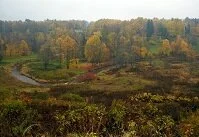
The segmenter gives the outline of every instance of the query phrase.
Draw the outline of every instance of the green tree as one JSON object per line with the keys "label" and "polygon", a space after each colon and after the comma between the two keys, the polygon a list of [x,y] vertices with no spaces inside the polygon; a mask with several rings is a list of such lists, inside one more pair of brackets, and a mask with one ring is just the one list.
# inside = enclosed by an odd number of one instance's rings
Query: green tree
{"label": "green tree", "polygon": [[147,37],[151,37],[154,33],[154,27],[153,20],[148,20],[147,23],[146,29],[147,35],[146,33]]}
{"label": "green tree", "polygon": [[191,28],[190,24],[187,24],[185,27],[185,35],[189,35],[191,32]]}
{"label": "green tree", "polygon": [[4,55],[4,42],[1,38],[0,40],[0,63],[3,59]]}
{"label": "green tree", "polygon": [[168,31],[170,36],[173,37],[177,37],[175,36],[182,35],[180,36],[184,35],[184,29],[185,27],[183,21],[179,19],[173,19],[165,21],[165,25]]}
{"label": "green tree", "polygon": [[41,48],[39,47],[45,43],[45,38],[46,40],[45,35],[43,32],[39,32],[35,34],[35,46],[34,44],[35,51],[37,51]]}
{"label": "green tree", "polygon": [[133,42],[131,47],[131,51],[130,49],[132,55],[130,56],[134,59],[131,60],[137,61],[136,62],[141,60],[141,59],[145,57],[146,54],[147,56],[147,49],[144,47],[146,47],[145,43],[145,39],[144,41],[143,37],[138,36],[134,36],[133,38]]}
{"label": "green tree", "polygon": [[117,40],[118,42],[117,38],[117,34],[115,32],[111,32],[113,33],[108,34],[107,43],[107,45],[110,50],[110,55],[113,60],[116,56],[117,52],[118,43]]}
{"label": "green tree", "polygon": [[163,23],[159,23],[157,27],[158,31],[158,35],[162,37],[163,38],[167,38],[168,37],[168,33],[167,29],[164,25]]}
{"label": "green tree", "polygon": [[45,43],[45,44],[41,46],[40,51],[40,55],[39,53],[41,61],[43,62],[44,68],[46,70],[53,56],[53,51],[51,45],[49,43]]}
{"label": "green tree", "polygon": [[129,63],[129,60],[130,56],[129,52],[131,48],[130,40],[124,36],[122,36],[124,35],[120,36],[117,49],[115,50],[117,51],[116,54],[116,63],[120,65],[125,65]]}

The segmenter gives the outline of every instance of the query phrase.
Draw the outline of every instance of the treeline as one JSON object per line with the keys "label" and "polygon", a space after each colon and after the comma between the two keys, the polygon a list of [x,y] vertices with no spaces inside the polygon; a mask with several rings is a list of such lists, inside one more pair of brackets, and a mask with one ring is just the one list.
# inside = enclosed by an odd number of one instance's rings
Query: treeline
{"label": "treeline", "polygon": [[[197,48],[199,44],[199,19],[191,19],[187,18],[183,20],[179,19],[158,19],[156,18],[152,19],[139,18],[128,21],[124,21],[108,19],[102,19],[95,22],[79,21],[75,20],[65,21],[47,20],[38,22],[27,19],[24,22],[20,21],[0,21],[0,60],[5,56],[28,55],[32,51],[40,54],[46,68],[48,64],[53,58],[59,60],[60,64],[66,62],[69,69],[70,61],[74,59],[85,59],[92,63],[99,63],[107,61],[112,61],[121,64],[132,63],[135,61],[145,58],[152,58],[158,54],[168,56],[173,55],[185,58],[189,57],[194,57],[194,53],[193,48]],[[151,52],[150,45],[158,45],[158,53]]]}

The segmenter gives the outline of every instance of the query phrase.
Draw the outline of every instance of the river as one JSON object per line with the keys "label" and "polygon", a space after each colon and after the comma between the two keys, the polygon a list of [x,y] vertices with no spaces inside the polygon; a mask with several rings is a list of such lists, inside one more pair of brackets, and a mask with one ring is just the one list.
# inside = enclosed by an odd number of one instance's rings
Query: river
{"label": "river", "polygon": [[42,84],[28,77],[21,74],[16,66],[12,69],[11,75],[20,81],[22,81],[22,82],[37,86],[44,86],[44,84]]}

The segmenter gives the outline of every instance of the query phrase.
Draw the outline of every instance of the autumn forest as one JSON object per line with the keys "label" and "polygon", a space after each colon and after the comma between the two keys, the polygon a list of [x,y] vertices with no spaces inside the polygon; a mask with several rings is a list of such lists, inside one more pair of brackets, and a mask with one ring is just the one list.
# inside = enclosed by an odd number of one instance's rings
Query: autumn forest
{"label": "autumn forest", "polygon": [[199,84],[199,19],[193,18],[177,19],[179,18],[165,19],[154,18],[152,19],[139,17],[130,20],[102,19],[90,22],[82,20],[52,20],[36,21],[28,19],[24,21],[0,21],[0,136],[4,137],[52,137],[56,136],[65,137],[199,137]]}

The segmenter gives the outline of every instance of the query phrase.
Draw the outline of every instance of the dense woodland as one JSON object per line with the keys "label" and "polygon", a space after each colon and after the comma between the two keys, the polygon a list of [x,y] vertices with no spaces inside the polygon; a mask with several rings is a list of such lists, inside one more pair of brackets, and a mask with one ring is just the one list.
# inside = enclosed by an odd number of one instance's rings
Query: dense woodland
{"label": "dense woodland", "polygon": [[107,19],[102,19],[94,22],[80,21],[76,20],[64,21],[55,20],[35,21],[27,19],[24,21],[0,21],[0,136],[4,137],[59,137],[174,137],[199,137],[199,39],[199,19],[157,19],[138,18],[126,21]]}
{"label": "dense woodland", "polygon": [[[96,64],[108,61],[111,61],[117,64],[135,63],[134,62],[144,58],[152,58],[157,55],[166,56],[179,56],[180,58],[193,59],[195,54],[193,49],[198,49],[199,42],[198,38],[199,34],[199,20],[186,18],[185,20],[175,19],[165,20],[167,19],[158,19],[154,18],[153,20],[141,18],[137,18],[129,21],[125,21],[106,19],[99,20],[95,22],[77,21],[75,20],[67,21],[45,20],[47,21],[37,22],[26,19],[24,22],[20,21],[0,21],[1,57],[6,56],[22,56],[30,54],[31,52],[41,53],[45,65],[47,65],[50,60],[57,59],[61,63],[65,60],[68,64],[68,68],[72,59],[85,59],[90,62]],[[155,51],[151,50],[154,47],[158,49]]]}

